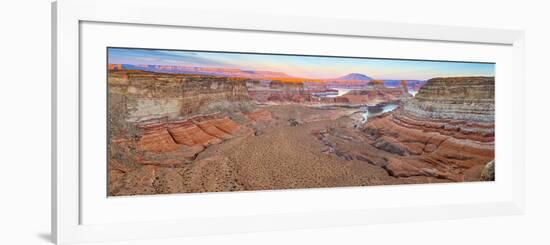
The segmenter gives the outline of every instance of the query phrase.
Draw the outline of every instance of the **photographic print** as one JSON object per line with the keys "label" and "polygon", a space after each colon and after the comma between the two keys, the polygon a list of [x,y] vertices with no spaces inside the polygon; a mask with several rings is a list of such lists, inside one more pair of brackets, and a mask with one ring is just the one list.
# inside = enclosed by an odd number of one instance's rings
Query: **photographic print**
{"label": "photographic print", "polygon": [[297,54],[275,54],[109,47],[107,51],[107,156],[108,196],[294,189],[459,182],[494,181],[495,163],[494,159],[495,63],[475,62],[301,55]]}

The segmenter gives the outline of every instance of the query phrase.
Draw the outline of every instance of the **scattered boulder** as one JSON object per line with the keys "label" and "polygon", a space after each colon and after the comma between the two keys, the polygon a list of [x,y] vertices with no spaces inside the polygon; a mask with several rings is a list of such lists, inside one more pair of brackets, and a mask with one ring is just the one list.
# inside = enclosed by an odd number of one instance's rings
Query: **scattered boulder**
{"label": "scattered boulder", "polygon": [[480,180],[483,181],[494,181],[495,179],[495,160],[493,160],[486,164],[481,173],[481,177]]}
{"label": "scattered boulder", "polygon": [[288,121],[290,126],[297,126],[301,124],[298,120],[294,118],[290,118]]}

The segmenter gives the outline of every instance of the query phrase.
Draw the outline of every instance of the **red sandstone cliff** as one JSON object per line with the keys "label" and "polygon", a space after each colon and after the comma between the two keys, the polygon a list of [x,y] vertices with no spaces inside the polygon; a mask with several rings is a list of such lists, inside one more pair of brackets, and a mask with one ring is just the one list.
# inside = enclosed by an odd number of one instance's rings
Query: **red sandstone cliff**
{"label": "red sandstone cliff", "polygon": [[404,101],[401,109],[387,115],[370,120],[364,127],[364,131],[372,141],[375,148],[390,153],[386,159],[371,158],[374,163],[387,169],[392,175],[402,177],[418,175],[434,176],[459,181],[466,179],[471,180],[479,180],[482,168],[494,158],[494,77],[457,77],[455,78],[437,78],[429,80],[425,86],[421,89],[414,99]]}

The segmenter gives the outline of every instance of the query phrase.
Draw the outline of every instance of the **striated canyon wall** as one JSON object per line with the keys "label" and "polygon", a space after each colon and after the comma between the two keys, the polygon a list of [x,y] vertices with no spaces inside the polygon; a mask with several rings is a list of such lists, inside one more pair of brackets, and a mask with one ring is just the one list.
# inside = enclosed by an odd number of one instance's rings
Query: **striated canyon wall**
{"label": "striated canyon wall", "polygon": [[494,122],[494,92],[495,82],[494,77],[461,77],[459,78],[436,78],[428,80],[426,85],[419,91],[414,100],[404,104],[403,108],[405,112],[411,115],[427,118],[464,120],[487,122]]}
{"label": "striated canyon wall", "polygon": [[[205,106],[211,106],[216,103],[235,102],[247,102],[249,99],[246,83],[248,79],[233,78],[197,75],[186,75],[162,74],[139,71],[121,71],[113,70],[109,72],[109,89],[110,97],[123,96],[125,105],[120,105],[127,107],[127,121],[139,121],[159,117],[167,117],[172,118],[189,116],[190,115],[201,113]],[[120,99],[115,99],[120,103]]]}
{"label": "striated canyon wall", "polygon": [[[217,164],[217,161],[198,161],[196,157],[215,145],[253,134],[253,124],[258,121],[269,119],[271,115],[268,111],[259,110],[251,104],[246,85],[250,80],[246,79],[198,75],[164,74],[141,71],[118,70],[114,68],[109,72],[108,83],[109,87],[108,120],[108,163],[109,195],[127,195],[159,193],[159,188],[165,193],[172,193],[185,188],[180,185],[185,181],[174,182],[175,179],[191,175],[188,170],[200,168],[200,164],[208,163]],[[196,175],[197,181],[207,181],[208,177],[201,173]],[[156,186],[162,182],[163,187]]]}
{"label": "striated canyon wall", "polygon": [[421,88],[415,98],[403,101],[400,109],[369,121],[365,126],[363,130],[371,141],[372,151],[363,155],[369,162],[384,168],[392,175],[398,177],[423,176],[429,176],[457,181],[475,181],[481,179],[481,172],[488,163],[494,159],[494,77],[452,77],[430,79],[425,86]]}

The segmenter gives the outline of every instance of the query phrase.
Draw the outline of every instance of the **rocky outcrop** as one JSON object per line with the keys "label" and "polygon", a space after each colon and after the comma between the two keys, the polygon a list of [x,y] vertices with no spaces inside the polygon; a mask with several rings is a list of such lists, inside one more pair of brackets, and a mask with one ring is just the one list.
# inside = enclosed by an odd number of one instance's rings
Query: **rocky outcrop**
{"label": "rocky outcrop", "polygon": [[293,92],[271,92],[268,98],[267,97],[267,101],[274,102],[286,102],[303,103],[311,100],[311,96],[307,94],[303,93],[302,94]]}
{"label": "rocky outcrop", "polygon": [[[281,102],[317,104],[337,104],[360,105],[368,105],[373,106],[382,103],[394,102],[413,97],[408,92],[407,86],[395,87],[385,87],[382,82],[370,87],[364,86],[364,89],[357,89],[351,90],[343,95],[337,96],[324,96],[328,94],[334,95],[339,93],[337,89],[329,89],[319,85],[305,87],[304,83],[290,82],[284,82],[274,81],[270,84],[269,89],[265,88],[255,88],[249,92],[251,99],[258,102]],[[338,85],[346,87],[343,83]]]}
{"label": "rocky outcrop", "polygon": [[[380,153],[377,155],[386,155],[385,158],[373,158],[372,161],[388,170],[391,175],[399,177],[416,176],[424,175],[449,179],[454,181],[475,180],[479,179],[480,166],[494,158],[494,135],[488,131],[492,131],[490,124],[478,124],[474,125],[463,121],[435,121],[427,119],[412,118],[404,115],[399,110],[395,112],[369,121],[364,130],[367,136],[373,141],[372,145],[378,149],[384,151],[384,154]],[[461,131],[462,126],[466,132]]]}
{"label": "rocky outcrop", "polygon": [[272,81],[269,86],[270,90],[268,91],[264,91],[264,93],[268,93],[267,97],[267,101],[278,102],[286,102],[303,103],[311,100],[311,94],[305,91],[304,83],[300,82],[292,82],[276,81]]}
{"label": "rocky outcrop", "polygon": [[480,179],[483,181],[494,181],[495,179],[495,161],[493,160],[486,164],[481,173],[481,175]]}
{"label": "rocky outcrop", "polygon": [[386,161],[378,162],[392,175],[401,177],[423,175],[450,179],[455,181],[472,180],[479,180],[482,167],[494,157],[494,78],[484,77],[459,77],[455,78],[440,78],[430,79],[413,99],[403,101],[402,108],[389,115],[371,120],[365,125],[364,132],[374,141],[373,146],[390,154]]}
{"label": "rocky outcrop", "polygon": [[188,125],[175,126],[169,130],[169,131],[173,136],[176,141],[182,143],[182,144],[197,145],[207,146],[216,144],[221,143],[223,138],[217,138],[216,136],[208,134],[207,132],[197,125],[193,124],[186,126]]}
{"label": "rocky outcrop", "polygon": [[373,89],[363,90],[354,90],[349,92],[344,95],[336,98],[340,100],[346,100],[351,104],[360,104],[369,105],[373,106],[381,103],[385,103],[397,101],[413,97],[407,92],[406,87],[388,88],[384,87],[382,83],[375,85]]}
{"label": "rocky outcrop", "polygon": [[[491,165],[484,166],[494,158],[494,103],[494,78],[465,78],[439,78],[430,80],[420,91],[418,98],[402,99],[400,107],[392,112],[370,118],[359,130],[341,129],[329,130],[318,138],[329,147],[328,151],[346,160],[358,160],[381,167],[394,177],[403,178],[418,176],[424,176],[455,181],[469,181],[490,180],[490,177],[481,177],[482,171],[490,173]],[[363,142],[360,148],[358,142]]]}
{"label": "rocky outcrop", "polygon": [[[108,161],[109,187],[109,195],[144,195],[149,194],[236,190],[240,188],[233,178],[228,173],[227,159],[219,155],[199,160],[199,155],[212,146],[234,138],[248,136],[254,133],[252,129],[244,125],[239,124],[230,118],[219,114],[211,114],[192,117],[184,120],[173,120],[166,118],[138,122],[136,126],[138,132],[136,138],[120,137],[112,139],[109,145],[111,154]],[[261,110],[250,113],[251,117],[258,121],[267,120],[271,114]]]}
{"label": "rocky outcrop", "polygon": [[122,64],[109,64],[108,67],[109,70],[123,70]]}
{"label": "rocky outcrop", "polygon": [[153,129],[148,129],[141,137],[138,143],[138,148],[143,151],[158,152],[168,152],[176,150],[178,148],[178,144],[174,140],[169,132],[164,128],[156,127]]}
{"label": "rocky outcrop", "polygon": [[407,80],[387,88],[383,80],[363,85],[351,84],[334,88],[318,84],[324,81],[301,82],[291,79],[256,80],[206,75],[163,74],[144,71],[121,70],[114,66],[109,68],[108,119],[109,159],[108,163],[109,195],[121,195],[293,188],[372,185],[377,184],[418,183],[491,180],[494,172],[494,152],[494,79],[475,77],[430,79],[414,99],[408,90],[411,86]]}
{"label": "rocky outcrop", "polygon": [[110,94],[119,95],[126,97],[125,105],[118,105],[127,108],[128,113],[127,120],[136,122],[154,118],[164,117],[175,118],[188,116],[198,114],[210,113],[219,111],[219,107],[230,106],[235,102],[241,102],[245,103],[249,101],[249,97],[246,84],[249,79],[239,78],[198,75],[167,74],[153,73],[141,71],[118,71],[114,70],[109,72],[109,77],[108,82]]}
{"label": "rocky outcrop", "polygon": [[[118,162],[136,168],[135,164],[169,167],[183,166],[192,162],[196,156],[210,146],[232,138],[237,135],[244,134],[252,130],[245,126],[241,126],[223,114],[229,114],[225,110],[237,103],[245,103],[249,100],[245,84],[247,80],[243,79],[191,75],[160,74],[141,71],[120,71],[118,66],[113,65],[108,77],[109,93],[108,112],[110,161]],[[121,174],[121,170],[112,170],[114,176]],[[215,112],[206,116],[207,112]]]}
{"label": "rocky outcrop", "polygon": [[426,84],[420,90],[414,99],[404,104],[403,109],[405,113],[418,117],[429,118],[463,120],[477,122],[494,122],[494,86],[495,84],[494,77],[458,77],[456,78],[436,78],[428,80]]}
{"label": "rocky outcrop", "polygon": [[202,107],[206,107],[216,102],[233,102],[248,101],[249,97],[246,85],[246,80],[233,78],[222,79],[218,77],[211,77],[207,78],[201,77],[201,80],[194,79],[187,81],[185,88],[182,88],[182,105],[180,111],[180,115],[190,115],[201,111]]}
{"label": "rocky outcrop", "polygon": [[111,154],[110,161],[135,163],[145,165],[151,165],[169,167],[183,166],[194,161],[198,154],[202,152],[208,147],[236,137],[250,135],[253,133],[251,129],[244,125],[240,125],[227,116],[222,116],[219,114],[198,116],[183,120],[170,120],[166,118],[141,122],[135,125],[137,133],[132,138],[127,136],[119,138],[119,140],[111,140],[110,146],[116,154]]}
{"label": "rocky outcrop", "polygon": [[405,93],[409,93],[408,88],[409,87],[408,82],[407,80],[401,80],[400,85],[400,86],[403,90]]}

